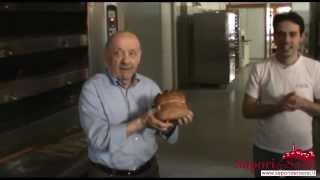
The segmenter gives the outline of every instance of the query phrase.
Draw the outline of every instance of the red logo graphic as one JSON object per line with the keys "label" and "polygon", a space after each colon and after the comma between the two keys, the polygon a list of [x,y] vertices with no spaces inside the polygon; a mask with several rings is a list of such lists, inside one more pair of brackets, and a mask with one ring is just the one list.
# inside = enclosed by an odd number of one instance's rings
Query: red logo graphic
{"label": "red logo graphic", "polygon": [[314,169],[315,165],[315,155],[313,151],[311,150],[307,151],[303,151],[300,149],[296,149],[295,145],[293,145],[291,151],[282,154],[282,160],[286,162],[290,165],[296,169]]}
{"label": "red logo graphic", "polygon": [[280,161],[273,159],[269,161],[265,161],[245,162],[237,160],[235,162],[235,166],[238,168],[252,170],[250,171],[259,170],[281,170],[279,169],[286,170],[314,170],[315,168],[315,155],[313,151],[311,150],[303,151],[300,149],[298,149],[294,144],[291,151],[283,153]]}

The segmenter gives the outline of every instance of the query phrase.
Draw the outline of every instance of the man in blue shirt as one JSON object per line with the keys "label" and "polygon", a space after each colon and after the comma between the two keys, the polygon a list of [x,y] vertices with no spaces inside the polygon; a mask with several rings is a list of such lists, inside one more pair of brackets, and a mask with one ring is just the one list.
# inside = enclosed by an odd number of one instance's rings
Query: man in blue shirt
{"label": "man in blue shirt", "polygon": [[[156,135],[158,134],[170,143],[176,143],[178,135],[178,127],[170,122],[163,122],[157,119],[153,115],[155,111],[151,106],[155,97],[161,91],[157,84],[150,79],[138,73],[137,72],[141,57],[141,50],[139,40],[133,33],[127,32],[117,32],[111,37],[106,46],[107,57],[106,60],[106,72],[98,74],[88,80],[83,86],[79,101],[79,105],[80,123],[87,136],[88,142],[88,156],[92,163],[89,168],[89,176],[94,177],[123,176],[154,177],[159,177],[159,172],[156,158],[156,154],[158,147],[156,140]],[[178,120],[178,125],[185,125],[191,122],[194,114],[190,111],[187,116]]]}

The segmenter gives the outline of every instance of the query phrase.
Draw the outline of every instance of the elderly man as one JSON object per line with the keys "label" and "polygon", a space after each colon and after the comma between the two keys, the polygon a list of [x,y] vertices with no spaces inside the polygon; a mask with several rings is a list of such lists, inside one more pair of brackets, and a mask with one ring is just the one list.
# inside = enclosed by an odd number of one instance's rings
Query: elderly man
{"label": "elderly man", "polygon": [[[293,145],[300,149],[307,151],[312,150],[313,146],[312,137],[312,124],[313,116],[320,116],[320,106],[319,102],[320,98],[320,62],[306,57],[299,53],[299,44],[303,41],[304,33],[304,23],[302,17],[293,12],[276,15],[273,22],[274,30],[274,36],[277,47],[275,55],[269,60],[254,65],[250,75],[246,92],[243,104],[243,113],[246,118],[257,119],[257,123],[255,143],[253,149],[253,158],[255,162],[276,162],[277,167],[270,167],[278,169],[299,169],[307,167],[292,166],[292,164],[285,164],[282,161],[282,154],[291,151]],[[256,169],[256,176],[260,176],[260,170]]]}
{"label": "elderly man", "polygon": [[[106,46],[106,71],[91,78],[84,85],[80,97],[79,103],[80,123],[87,136],[88,142],[88,155],[92,163],[89,169],[89,176],[94,177],[101,177],[116,176],[159,177],[159,173],[156,155],[158,148],[156,140],[156,135],[158,134],[170,143],[176,143],[178,135],[178,127],[172,123],[161,121],[154,116],[155,111],[152,107],[153,100],[157,94],[161,92],[157,84],[150,79],[138,73],[137,72],[141,57],[142,52],[138,38],[133,33],[127,32],[117,32],[111,37]],[[185,125],[192,121],[193,115],[191,110],[188,115],[178,120],[178,125]]]}

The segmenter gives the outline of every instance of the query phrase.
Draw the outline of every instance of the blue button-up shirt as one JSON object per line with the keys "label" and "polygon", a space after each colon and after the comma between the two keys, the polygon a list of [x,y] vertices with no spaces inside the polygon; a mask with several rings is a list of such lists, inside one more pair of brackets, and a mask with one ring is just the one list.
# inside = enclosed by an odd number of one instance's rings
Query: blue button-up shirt
{"label": "blue button-up shirt", "polygon": [[[146,112],[151,108],[154,99],[157,94],[161,92],[157,84],[150,79],[140,74],[136,73],[132,85],[127,89],[122,88],[119,81],[107,71],[104,73],[98,74],[86,81],[82,88],[81,94],[79,100],[79,105],[80,123],[87,136],[88,142],[88,156],[91,161],[107,166],[111,168],[120,169],[134,170],[150,159],[156,152],[158,148],[156,140],[156,129],[146,128],[127,137],[126,133],[128,122],[140,116]],[[169,137],[160,135],[170,143],[176,143],[178,135],[178,128],[177,126]]]}

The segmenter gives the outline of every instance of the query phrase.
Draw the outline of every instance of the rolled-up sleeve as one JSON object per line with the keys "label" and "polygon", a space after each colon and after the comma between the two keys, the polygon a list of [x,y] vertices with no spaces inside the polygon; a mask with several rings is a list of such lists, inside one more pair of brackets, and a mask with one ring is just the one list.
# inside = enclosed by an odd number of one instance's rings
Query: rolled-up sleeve
{"label": "rolled-up sleeve", "polygon": [[108,148],[111,152],[117,150],[122,144],[126,140],[126,136],[127,124],[123,124],[115,125],[111,126],[107,114],[105,114],[97,92],[94,86],[91,84],[86,83],[83,87],[81,93],[79,100],[79,107],[80,125],[84,130],[87,136],[90,145],[99,150],[104,150]]}
{"label": "rolled-up sleeve", "polygon": [[160,134],[161,137],[169,143],[172,144],[176,143],[178,139],[178,136],[179,126],[175,126],[175,129],[168,135],[161,133]]}
{"label": "rolled-up sleeve", "polygon": [[123,123],[125,124],[122,124],[111,126],[110,131],[110,152],[112,153],[116,151],[123,146],[127,139],[127,123]]}

